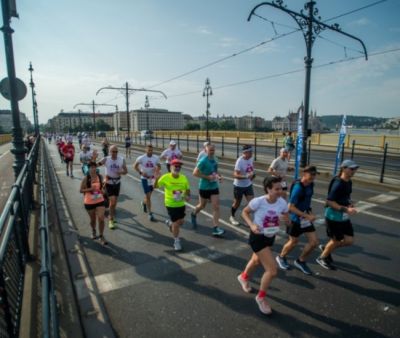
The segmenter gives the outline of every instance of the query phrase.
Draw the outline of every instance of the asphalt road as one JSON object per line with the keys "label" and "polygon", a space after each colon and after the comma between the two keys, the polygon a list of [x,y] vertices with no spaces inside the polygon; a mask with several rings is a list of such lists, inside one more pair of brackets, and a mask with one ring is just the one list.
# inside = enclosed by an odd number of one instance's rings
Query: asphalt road
{"label": "asphalt road", "polygon": [[[117,229],[113,231],[106,229],[105,235],[110,244],[106,248],[90,238],[89,219],[84,209],[79,187],[82,176],[77,157],[74,164],[76,178],[72,179],[66,176],[54,145],[50,145],[49,149],[73,221],[76,227],[100,295],[117,336],[124,337],[353,337],[399,337],[400,273],[399,239],[400,235],[400,193],[380,187],[354,187],[353,197],[361,212],[353,218],[356,242],[354,246],[338,250],[334,257],[338,271],[326,271],[314,262],[318,252],[312,254],[309,266],[314,272],[314,276],[306,276],[294,268],[286,272],[280,271],[267,294],[274,312],[272,316],[266,317],[260,314],[254,300],[255,294],[244,294],[236,279],[252,253],[246,242],[248,230],[243,224],[237,227],[231,226],[228,221],[232,199],[232,169],[223,169],[224,181],[221,187],[221,226],[228,231],[223,239],[211,237],[210,209],[198,216],[199,228],[194,232],[187,217],[182,233],[184,253],[173,252],[171,235],[164,223],[167,214],[163,204],[163,195],[156,190],[153,197],[153,208],[158,222],[150,222],[140,209],[142,193],[138,175],[132,169],[133,158],[128,160],[129,174],[123,178],[117,214]],[[313,207],[320,220],[316,221],[318,235],[322,242],[326,241],[322,215],[328,182],[320,177],[316,185]],[[192,176],[195,158],[185,158],[183,173],[190,179],[193,198],[187,208],[187,215],[197,200],[197,179]],[[256,196],[262,195],[261,182],[264,175],[260,170],[255,181]],[[272,250],[279,253],[286,237],[281,232]],[[85,283],[76,282],[78,297],[85,297]],[[252,279],[252,286],[257,289],[261,274],[261,268]],[[290,264],[300,252],[297,247],[289,258]]]}
{"label": "asphalt road", "polygon": [[10,151],[11,147],[11,143],[0,145],[0,171],[1,175],[0,184],[0,210],[3,210],[5,204],[10,194],[12,185],[13,185],[15,180],[12,165],[13,165],[14,157]]}

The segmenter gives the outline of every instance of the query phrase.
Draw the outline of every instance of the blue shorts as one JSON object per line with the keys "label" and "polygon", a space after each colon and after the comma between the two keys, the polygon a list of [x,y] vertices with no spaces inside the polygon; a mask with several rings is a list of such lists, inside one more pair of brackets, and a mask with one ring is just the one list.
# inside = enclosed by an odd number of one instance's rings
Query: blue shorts
{"label": "blue shorts", "polygon": [[145,194],[146,194],[153,191],[154,189],[154,187],[153,186],[148,184],[148,180],[142,178],[141,181],[143,190]]}

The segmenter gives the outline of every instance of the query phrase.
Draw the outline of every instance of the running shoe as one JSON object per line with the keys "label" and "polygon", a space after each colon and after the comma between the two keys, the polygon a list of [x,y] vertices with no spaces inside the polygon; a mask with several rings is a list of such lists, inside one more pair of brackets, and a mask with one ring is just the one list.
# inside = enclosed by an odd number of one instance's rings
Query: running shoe
{"label": "running shoe", "polygon": [[142,201],[141,203],[142,211],[145,213],[147,213],[147,205]]}
{"label": "running shoe", "polygon": [[272,312],[272,310],[265,298],[259,298],[257,295],[255,298],[256,302],[258,305],[260,312],[264,313],[262,314],[270,315]]}
{"label": "running shoe", "polygon": [[193,213],[191,213],[191,221],[193,229],[197,229],[197,216]]}
{"label": "running shoe", "polygon": [[252,289],[249,284],[249,281],[242,278],[241,274],[240,273],[237,277],[237,279],[241,286],[244,292],[249,293],[250,293]]}
{"label": "running shoe", "polygon": [[[333,263],[333,259],[331,254],[330,254],[325,258],[329,261],[328,262],[332,264]],[[321,244],[319,246],[320,251],[323,252],[325,248],[325,246]]]}
{"label": "running shoe", "polygon": [[165,224],[169,227],[170,232],[172,232],[172,221],[170,219],[166,219],[168,220],[165,220]]}
{"label": "running shoe", "polygon": [[110,219],[108,223],[109,229],[111,229],[111,230],[115,229],[115,224],[114,220],[112,220]]}
{"label": "running shoe", "polygon": [[66,175],[69,176],[69,172],[67,170]]}
{"label": "running shoe", "polygon": [[94,240],[97,239],[97,237],[96,230],[92,230],[91,240],[92,239]]}
{"label": "running shoe", "polygon": [[298,259],[297,258],[294,262],[295,267],[296,267],[305,274],[308,275],[312,275],[312,271],[309,268],[305,262],[298,261],[300,260]]}
{"label": "running shoe", "polygon": [[173,246],[175,251],[182,251],[182,247],[181,242],[179,238],[178,238],[174,240],[174,244]]}
{"label": "running shoe", "polygon": [[234,217],[235,216],[230,216],[229,220],[232,225],[237,226],[240,224]]}
{"label": "running shoe", "polygon": [[215,236],[220,236],[224,234],[225,232],[225,230],[217,226],[213,228],[212,235]]}
{"label": "running shoe", "polygon": [[103,235],[100,235],[99,237],[99,241],[101,245],[107,245],[108,243],[105,239]]}
{"label": "running shoe", "polygon": [[151,222],[155,222],[156,220],[152,212],[150,213],[149,213],[148,217]]}
{"label": "running shoe", "polygon": [[324,268],[330,270],[335,270],[335,267],[326,259],[328,258],[318,257],[316,260],[316,262],[322,266]]}
{"label": "running shoe", "polygon": [[278,265],[280,269],[285,270],[289,270],[290,266],[287,261],[286,258],[287,257],[282,257],[279,255],[277,256],[275,257],[277,258],[275,258]]}
{"label": "running shoe", "polygon": [[74,178],[74,175],[71,173],[70,177],[73,178]]}

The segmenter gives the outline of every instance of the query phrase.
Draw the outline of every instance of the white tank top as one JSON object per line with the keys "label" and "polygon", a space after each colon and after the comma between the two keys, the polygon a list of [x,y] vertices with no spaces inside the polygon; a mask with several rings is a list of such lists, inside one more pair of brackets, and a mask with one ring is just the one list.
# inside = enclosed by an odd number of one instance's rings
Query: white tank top
{"label": "white tank top", "polygon": [[113,160],[110,155],[107,158],[106,156],[105,169],[105,175],[111,178],[119,178],[120,176],[121,175],[117,173],[121,170],[122,170],[124,160],[123,159],[121,156],[118,156],[117,159]]}

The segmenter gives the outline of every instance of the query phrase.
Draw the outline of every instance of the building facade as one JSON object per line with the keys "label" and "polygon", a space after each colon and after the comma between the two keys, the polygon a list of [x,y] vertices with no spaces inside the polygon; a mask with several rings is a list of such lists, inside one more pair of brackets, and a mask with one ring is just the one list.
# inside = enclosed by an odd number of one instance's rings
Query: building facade
{"label": "building facade", "polygon": [[[12,131],[13,125],[12,115],[10,110],[0,110],[0,125],[5,133],[9,133]],[[21,128],[25,130],[25,133],[28,129],[32,129],[32,125],[30,121],[29,121],[24,113],[20,112],[20,122]]]}
{"label": "building facade", "polygon": [[106,123],[112,127],[114,127],[113,121],[113,117],[114,113],[96,113],[96,114],[85,112],[67,112],[61,111],[58,115],[49,120],[48,123],[52,131],[59,133],[66,132],[72,129],[79,129],[83,131],[85,124],[93,125],[95,117],[96,121],[102,120]]}

